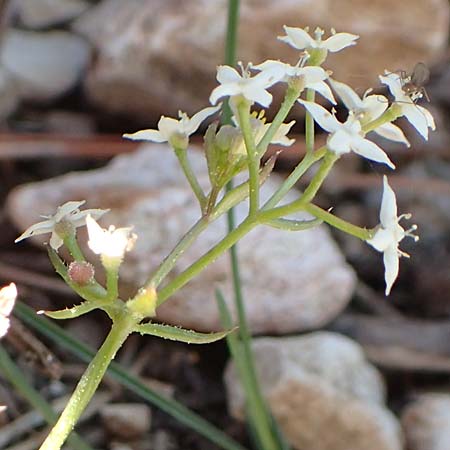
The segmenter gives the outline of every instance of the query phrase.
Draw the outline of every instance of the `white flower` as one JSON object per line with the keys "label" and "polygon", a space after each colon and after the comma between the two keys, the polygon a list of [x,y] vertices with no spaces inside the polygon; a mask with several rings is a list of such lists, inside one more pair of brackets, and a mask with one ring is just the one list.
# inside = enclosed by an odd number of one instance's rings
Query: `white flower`
{"label": "white flower", "polygon": [[86,222],[89,238],[88,245],[92,251],[96,254],[110,258],[115,258],[122,259],[125,253],[133,248],[137,238],[136,234],[131,232],[132,227],[116,228],[112,225],[107,229],[103,229],[89,214],[86,218]]}
{"label": "white flower", "polygon": [[251,64],[245,69],[241,66],[242,72],[242,76],[233,68],[229,66],[219,66],[217,70],[217,81],[221,84],[213,90],[210,96],[210,103],[215,104],[221,97],[236,97],[241,96],[249,101],[258,103],[264,107],[269,106],[272,100],[272,95],[266,90],[281,79],[283,74],[274,70],[267,71],[263,71],[252,77],[249,71]]}
{"label": "white flower", "polygon": [[385,269],[385,279],[386,287],[385,294],[389,295],[392,286],[398,275],[399,269],[399,257],[404,256],[409,257],[409,255],[399,250],[398,246],[405,236],[413,237],[416,242],[419,238],[411,233],[418,228],[414,224],[409,230],[405,230],[400,226],[399,221],[403,218],[409,219],[412,215],[406,214],[397,217],[397,205],[394,192],[388,183],[387,176],[383,177],[383,194],[380,215],[380,223],[379,227],[372,238],[366,241],[378,251],[383,252],[383,256]]}
{"label": "white flower", "polygon": [[349,46],[355,45],[359,36],[349,33],[335,33],[334,30],[331,31],[332,35],[323,42],[322,37],[324,31],[318,27],[314,32],[314,38],[309,35],[308,28],[304,29],[292,27],[284,26],[284,29],[287,35],[278,37],[282,41],[299,50],[304,50],[309,51],[318,49],[333,52],[337,52]]}
{"label": "white flower", "polygon": [[378,145],[364,138],[361,124],[351,112],[345,123],[340,122],[324,108],[312,102],[298,100],[311,114],[316,122],[325,130],[330,132],[327,142],[327,146],[329,150],[339,155],[352,151],[368,159],[385,164],[394,169],[395,167],[386,154]]}
{"label": "white flower", "polygon": [[83,201],[70,201],[58,207],[56,213],[50,216],[42,216],[47,219],[31,226],[21,235],[15,240],[15,243],[30,237],[43,234],[51,233],[50,245],[54,250],[58,250],[63,245],[63,239],[58,233],[57,226],[61,225],[63,227],[66,225],[74,229],[85,225],[85,217],[90,214],[92,216],[98,218],[108,211],[107,210],[95,209],[91,209],[80,211],[79,208],[85,203],[84,199]]}
{"label": "white flower", "polygon": [[165,142],[169,142],[174,138],[185,139],[196,131],[204,120],[218,111],[221,107],[220,103],[218,106],[210,107],[205,108],[192,116],[192,118],[189,118],[186,113],[179,111],[179,120],[162,116],[161,117],[158,123],[158,130],[148,129],[143,130],[130,134],[124,134],[122,137],[133,140],[146,140],[159,143]]}
{"label": "white flower", "polygon": [[301,67],[297,66],[292,66],[289,64],[273,60],[268,60],[258,65],[254,66],[255,69],[263,71],[269,71],[273,70],[278,76],[282,75],[281,81],[288,82],[290,78],[297,77],[303,79],[304,88],[312,89],[320,94],[332,103],[336,104],[334,97],[328,85],[323,81],[328,78],[328,73],[323,68],[314,66]]}
{"label": "white flower", "polygon": [[[338,95],[348,110],[353,112],[360,122],[364,125],[378,118],[384,113],[387,108],[389,103],[387,98],[382,95],[368,95],[370,90],[365,93],[362,98],[349,86],[341,82],[335,80],[329,79],[331,85]],[[410,144],[400,128],[390,123],[385,123],[372,131],[387,139],[406,144],[409,148]]]}
{"label": "white flower", "polygon": [[[258,145],[271,125],[271,123],[266,122],[266,118],[264,116],[264,111],[260,111],[259,114],[253,113],[250,119],[250,125],[253,133],[255,144]],[[281,124],[272,138],[269,144],[276,144],[284,146],[291,146],[296,140],[288,138],[287,135],[292,127],[295,123],[295,120],[290,122]],[[243,154],[246,154],[244,139],[239,131],[241,137],[239,140],[239,146],[242,146],[242,150]],[[234,116],[233,115],[232,120],[236,126],[239,126],[239,122],[238,117]]]}
{"label": "white flower", "polygon": [[9,285],[4,287],[0,289],[0,338],[7,334],[10,324],[9,316],[14,306],[17,295],[17,289],[15,283],[10,283]]}
{"label": "white flower", "polygon": [[428,137],[428,127],[435,131],[435,125],[434,118],[428,110],[414,103],[414,102],[408,94],[404,92],[403,88],[402,79],[400,75],[396,73],[390,73],[385,70],[385,76],[379,76],[381,83],[386,85],[395,99],[396,104],[400,109],[402,114],[416,129],[427,141]]}

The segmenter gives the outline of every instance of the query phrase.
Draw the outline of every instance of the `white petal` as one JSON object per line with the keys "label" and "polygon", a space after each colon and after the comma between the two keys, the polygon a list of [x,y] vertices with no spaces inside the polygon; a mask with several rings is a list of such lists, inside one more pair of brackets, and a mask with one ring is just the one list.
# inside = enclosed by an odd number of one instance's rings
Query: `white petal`
{"label": "white petal", "polygon": [[14,241],[15,243],[19,242],[24,239],[28,238],[32,236],[44,234],[48,233],[52,231],[55,223],[53,219],[50,219],[34,224],[28,228]]}
{"label": "white petal", "polygon": [[221,84],[226,84],[239,82],[242,78],[240,74],[237,71],[237,70],[232,67],[224,65],[220,66],[218,66],[216,80]]}
{"label": "white petal", "polygon": [[397,214],[397,206],[396,197],[394,192],[388,183],[388,179],[385,175],[383,178],[383,193],[381,206],[380,211],[380,222],[383,227],[388,229],[398,224]]}
{"label": "white petal", "polygon": [[11,312],[14,306],[15,301],[17,297],[17,288],[14,283],[10,283],[10,284],[0,289],[0,316],[8,316]]}
{"label": "white petal", "polygon": [[320,82],[328,78],[328,74],[323,68],[319,67],[304,67],[302,68],[296,68],[296,74],[298,75],[302,75],[306,78],[305,79],[306,84]]}
{"label": "white petal", "polygon": [[376,250],[380,252],[384,252],[388,247],[395,244],[396,246],[397,242],[393,240],[393,236],[390,231],[380,227],[375,233],[372,239],[367,240],[366,242],[376,249]]}
{"label": "white petal", "polygon": [[272,95],[262,88],[258,86],[248,85],[243,92],[244,97],[249,100],[257,103],[264,107],[268,107],[272,101]]}
{"label": "white petal", "polygon": [[373,130],[373,131],[379,135],[387,139],[397,142],[403,143],[410,147],[410,143],[406,138],[402,130],[397,126],[391,123],[386,123]]}
{"label": "white petal", "polygon": [[427,121],[427,126],[433,130],[437,129],[436,128],[434,119],[431,113],[425,108],[418,105],[415,106],[419,109],[419,111],[423,113]]}
{"label": "white petal", "polygon": [[363,106],[363,102],[355,91],[349,86],[341,82],[335,80],[329,79],[329,82],[340,98],[346,107],[350,111],[357,109],[361,109]]}
{"label": "white petal", "polygon": [[242,94],[242,88],[237,84],[222,84],[224,85],[217,86],[212,92],[210,96],[209,100],[212,105],[215,105],[220,98],[227,96],[233,96]]}
{"label": "white petal", "polygon": [[[0,338],[4,337],[8,331],[10,326],[10,322],[9,318],[0,315]],[[7,408],[2,405],[0,405],[0,412],[5,410],[3,409]]]}
{"label": "white petal", "polygon": [[137,132],[130,134],[123,134],[123,138],[134,140],[143,140],[155,142],[160,143],[165,142],[168,140],[167,139],[163,137],[159,131],[151,129],[147,129],[145,130],[141,130]]}
{"label": "white petal", "polygon": [[52,218],[54,222],[58,222],[64,217],[75,211],[81,206],[85,203],[85,200],[81,201],[70,201],[58,207],[56,213]]}
{"label": "white petal", "polygon": [[342,126],[342,128],[329,136],[327,140],[327,146],[329,150],[339,155],[351,152],[351,142],[352,138],[346,130]]}
{"label": "white petal", "polygon": [[385,153],[379,146],[372,142],[366,139],[360,137],[352,140],[351,147],[354,152],[368,159],[388,165],[390,168],[395,169],[395,166]]}
{"label": "white petal", "polygon": [[325,98],[335,105],[336,103],[335,99],[330,88],[329,87],[325,82],[321,81],[320,82],[310,83],[306,84],[306,87],[315,91],[322,95]]}
{"label": "white petal", "polygon": [[386,249],[383,255],[383,259],[385,268],[385,281],[386,285],[385,294],[387,296],[389,295],[392,287],[398,275],[399,271],[399,257],[397,248],[394,244]]}
{"label": "white petal", "polygon": [[70,216],[70,221],[76,229],[77,228],[86,224],[86,216],[89,215],[96,220],[103,216],[103,215],[109,211],[109,208],[108,210],[96,209],[87,209],[85,210],[76,212]]}
{"label": "white petal", "polygon": [[310,47],[315,48],[317,45],[315,40],[303,29],[299,28],[284,26],[284,29],[287,35],[288,36],[282,36],[278,37],[278,39],[288,44],[297,49],[302,50]]}
{"label": "white petal", "polygon": [[355,45],[357,43],[355,42],[360,36],[349,33],[338,33],[333,35],[324,41],[320,47],[325,48],[331,52],[336,52],[340,50],[349,46]]}
{"label": "white petal", "polygon": [[405,96],[400,79],[399,74],[386,72],[385,76],[379,75],[380,82],[388,87],[391,93],[397,101],[401,99],[403,100],[403,97],[407,97],[409,100],[409,97]]}
{"label": "white petal", "polygon": [[285,146],[289,146],[293,144],[295,141],[295,139],[290,139],[286,136],[289,132],[291,128],[295,123],[294,119],[292,122],[286,123],[281,124],[281,125],[275,134],[271,141],[272,144],[277,144]]}
{"label": "white petal", "polygon": [[428,121],[426,115],[420,110],[418,106],[413,103],[409,104],[401,104],[401,108],[404,116],[416,129],[420,133],[424,139],[428,140]]}
{"label": "white petal", "polygon": [[362,108],[366,113],[369,120],[374,120],[381,116],[387,108],[389,106],[389,102],[387,98],[382,95],[369,95],[362,100]]}
{"label": "white petal", "polygon": [[187,125],[185,129],[186,135],[190,135],[196,131],[204,120],[215,113],[221,108],[221,104],[213,107],[209,107],[205,108],[193,115],[191,119],[189,120]]}
{"label": "white petal", "polygon": [[305,101],[299,99],[298,102],[304,106],[313,117],[316,122],[325,130],[330,132],[334,132],[338,130],[342,125],[334,116],[321,106],[313,102]]}
{"label": "white petal", "polygon": [[89,239],[88,241],[88,245],[92,251],[96,254],[101,254],[105,246],[105,232],[99,224],[89,215],[86,218],[86,224],[88,232]]}
{"label": "white petal", "polygon": [[51,235],[50,242],[49,242],[52,249],[56,251],[63,245],[63,240],[54,230]]}

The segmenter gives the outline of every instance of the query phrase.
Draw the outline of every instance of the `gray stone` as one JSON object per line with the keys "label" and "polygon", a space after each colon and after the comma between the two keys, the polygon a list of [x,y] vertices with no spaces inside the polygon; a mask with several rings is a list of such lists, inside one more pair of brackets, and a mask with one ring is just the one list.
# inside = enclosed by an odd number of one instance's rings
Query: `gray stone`
{"label": "gray stone", "polygon": [[[49,213],[68,200],[86,199],[88,207],[110,208],[111,212],[105,216],[102,222],[119,226],[134,225],[139,238],[134,250],[128,254],[121,271],[124,298],[136,290],[176,244],[180,238],[200,217],[199,208],[182,175],[172,151],[164,145],[148,145],[135,154],[119,156],[103,169],[81,173],[74,173],[50,180],[19,187],[9,196],[8,207],[10,216],[21,230],[39,220],[39,215]],[[284,333],[320,327],[335,318],[351,298],[355,283],[355,276],[324,226],[300,232],[288,232],[261,226],[255,229],[239,243],[238,248],[241,264],[243,285],[250,325],[255,333]],[[174,324],[205,331],[221,328],[214,292],[216,287],[222,287],[227,301],[232,304],[229,259],[228,255],[223,255],[198,277],[191,281],[158,309],[158,319]],[[196,243],[183,255],[175,269],[174,275],[186,268],[219,241],[226,231],[226,221],[223,217],[206,229]],[[199,180],[206,186],[207,181],[204,158],[192,148],[189,155],[196,173],[203,173]],[[276,189],[281,180],[273,174],[263,187],[261,195],[263,199]],[[248,208],[244,201],[236,210],[237,220],[242,221]],[[293,192],[289,199],[297,198]]]}
{"label": "gray stone", "polygon": [[[366,361],[361,347],[353,341],[341,335],[327,332],[317,332],[305,336],[281,338],[257,338],[253,340],[253,347],[256,369],[263,393],[277,422],[288,441],[295,449],[322,450],[401,450],[402,440],[399,424],[393,415],[384,406],[385,388],[378,370]],[[225,377],[230,412],[235,418],[244,419],[244,394],[236,374],[234,364],[229,362]]]}
{"label": "gray stone", "polygon": [[83,0],[16,0],[15,5],[16,13],[24,26],[35,29],[44,28],[57,25],[71,20],[79,16],[89,8],[90,4]]}
{"label": "gray stone", "polygon": [[409,450],[446,450],[450,449],[450,395],[447,393],[427,393],[419,396],[416,400],[406,407],[402,414],[402,423],[406,438]]}
{"label": "gray stone", "polygon": [[90,48],[88,43],[83,39],[70,33],[61,31],[43,32],[34,32],[8,29],[3,37],[0,53],[0,63],[13,77],[19,88],[21,97],[28,100],[50,100],[63,94],[76,85],[87,65],[90,57]]}
{"label": "gray stone", "polygon": [[[86,90],[92,101],[112,112],[129,113],[144,120],[162,114],[175,115],[179,108],[191,114],[204,106],[215,83],[215,67],[223,62],[228,1],[168,0],[104,0],[76,21],[74,28],[92,42],[99,54],[86,79]],[[279,0],[274,7],[273,0],[246,0],[241,4],[239,35],[239,58],[244,62],[259,63],[266,59],[279,59],[292,63],[298,62],[298,51],[278,41],[276,37],[283,34],[282,25],[301,27],[310,26],[312,31],[318,24],[328,32],[332,28],[357,34],[361,36],[356,46],[330,56],[327,67],[333,70],[336,79],[349,83],[361,93],[371,87],[379,86],[378,75],[386,69],[394,71],[401,69],[410,71],[417,61],[433,62],[443,55],[447,47],[449,23],[449,4],[447,0],[410,0],[407,5],[400,1],[378,0],[368,2],[317,0]]]}

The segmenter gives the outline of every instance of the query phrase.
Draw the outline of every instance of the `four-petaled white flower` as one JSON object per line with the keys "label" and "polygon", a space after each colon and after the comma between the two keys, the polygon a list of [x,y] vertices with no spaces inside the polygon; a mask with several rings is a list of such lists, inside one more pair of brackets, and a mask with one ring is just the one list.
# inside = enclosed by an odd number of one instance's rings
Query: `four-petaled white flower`
{"label": "four-petaled white flower", "polygon": [[270,72],[271,70],[275,72],[278,77],[282,74],[283,75],[280,81],[287,82],[292,78],[296,77],[302,79],[304,87],[316,91],[332,103],[336,104],[334,97],[328,85],[323,81],[328,78],[328,74],[322,67],[310,66],[305,67],[295,66],[279,61],[272,60],[268,60],[258,65],[254,66],[254,69]]}
{"label": "four-petaled white flower", "polygon": [[130,134],[124,134],[122,137],[133,140],[146,140],[159,143],[165,142],[169,142],[169,143],[175,139],[183,141],[196,131],[204,120],[218,111],[221,107],[220,103],[219,105],[205,108],[192,116],[192,118],[189,118],[186,113],[179,111],[179,120],[163,116],[162,115],[158,123],[158,130],[150,129],[143,130]]}
{"label": "four-petaled white flower", "polygon": [[266,90],[279,81],[283,77],[283,73],[275,70],[263,71],[252,77],[250,73],[251,64],[245,69],[241,66],[242,72],[242,76],[233,68],[229,66],[219,66],[217,70],[217,81],[221,84],[213,90],[210,96],[210,104],[216,104],[219,99],[223,97],[231,97],[231,99],[239,97],[243,97],[251,103],[256,102],[264,107],[268,107],[272,100],[272,95]]}
{"label": "four-petaled white flower", "polygon": [[9,317],[13,309],[17,295],[17,289],[15,283],[10,283],[9,285],[4,287],[0,289],[0,338],[7,334],[10,325],[10,321]]}
{"label": "four-petaled white flower", "polygon": [[132,233],[132,227],[116,228],[112,225],[107,229],[103,229],[89,214],[86,218],[86,222],[89,238],[88,245],[94,253],[108,258],[122,259],[125,253],[133,248],[137,238],[136,234]]}
{"label": "four-petaled white flower", "polygon": [[300,28],[283,26],[287,36],[281,36],[277,38],[286,43],[299,50],[305,50],[309,52],[313,50],[323,50],[333,52],[337,52],[349,46],[355,45],[359,36],[349,33],[337,33],[333,30],[331,30],[331,36],[325,40],[322,40],[322,38],[324,31],[318,27],[314,32],[314,37],[310,36],[308,32],[308,28],[304,29]]}
{"label": "four-petaled white flower", "polygon": [[405,93],[403,89],[402,80],[400,75],[396,73],[390,73],[385,70],[385,76],[379,76],[381,83],[386,85],[395,99],[396,104],[400,109],[402,114],[416,129],[427,141],[428,139],[428,127],[435,131],[435,125],[434,118],[428,110],[414,103],[410,96]]}
{"label": "four-petaled white flower", "polygon": [[395,167],[386,154],[378,145],[364,138],[362,130],[361,124],[351,112],[348,118],[344,123],[339,122],[334,115],[330,113],[323,107],[312,102],[298,100],[311,114],[316,122],[325,130],[331,133],[327,140],[327,148],[338,155],[351,152],[352,151],[368,159],[385,164],[394,169]]}
{"label": "four-petaled white flower", "polygon": [[64,227],[67,231],[70,228],[74,229],[85,225],[85,219],[87,215],[99,218],[109,210],[93,209],[89,209],[82,211],[78,210],[86,201],[70,201],[58,207],[55,215],[43,216],[46,220],[37,223],[31,226],[21,235],[14,241],[16,243],[22,240],[33,236],[51,233],[50,246],[56,251],[63,245],[63,239],[58,233],[58,227],[60,227],[59,234]]}
{"label": "four-petaled white flower", "polygon": [[411,233],[417,229],[417,225],[413,225],[409,230],[405,230],[400,226],[399,221],[403,218],[409,219],[412,215],[404,214],[398,217],[397,214],[397,206],[395,194],[389,184],[386,176],[383,177],[383,194],[380,212],[380,223],[379,227],[372,238],[366,241],[378,251],[383,252],[383,256],[385,269],[385,279],[386,287],[385,294],[389,295],[393,284],[398,275],[399,269],[399,257],[404,256],[409,257],[409,255],[399,250],[398,246],[405,236],[413,237],[417,241],[419,237]]}
{"label": "four-petaled white flower", "polygon": [[[378,118],[384,113],[387,108],[389,103],[387,98],[382,95],[368,95],[370,90],[366,91],[362,98],[349,86],[344,83],[329,79],[331,85],[342,101],[348,110],[352,112],[358,119],[362,125],[364,125]],[[387,139],[406,144],[409,148],[410,144],[400,128],[389,122],[377,127],[374,132]]]}

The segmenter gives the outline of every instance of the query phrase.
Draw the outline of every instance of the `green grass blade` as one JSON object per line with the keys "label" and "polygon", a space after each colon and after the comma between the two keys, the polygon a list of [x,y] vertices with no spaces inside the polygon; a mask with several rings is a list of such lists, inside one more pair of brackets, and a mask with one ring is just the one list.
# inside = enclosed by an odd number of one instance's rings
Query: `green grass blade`
{"label": "green grass blade", "polygon": [[[42,416],[49,425],[53,425],[56,421],[58,417],[46,400],[40,395],[28,381],[24,375],[22,370],[16,365],[2,345],[0,343],[0,372],[3,376],[14,388],[35,410],[39,411]],[[68,443],[73,450],[93,450],[93,448],[79,436],[73,432],[68,439]]]}

